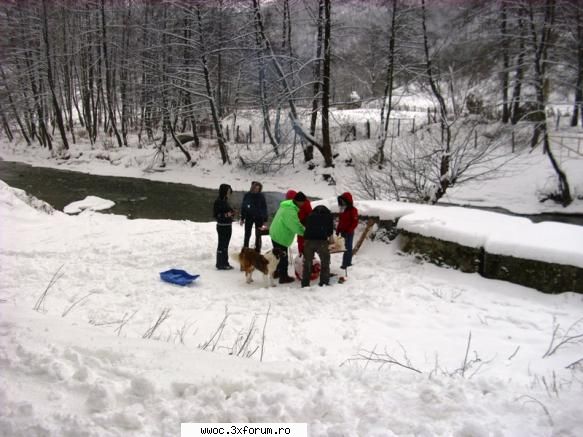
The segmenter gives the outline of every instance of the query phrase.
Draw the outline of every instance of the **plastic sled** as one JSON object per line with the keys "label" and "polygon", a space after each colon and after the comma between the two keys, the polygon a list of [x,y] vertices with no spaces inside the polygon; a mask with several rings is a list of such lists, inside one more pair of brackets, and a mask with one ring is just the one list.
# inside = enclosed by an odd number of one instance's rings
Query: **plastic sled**
{"label": "plastic sled", "polygon": [[201,275],[192,275],[183,270],[177,269],[171,269],[160,273],[160,277],[163,281],[182,286],[188,285],[198,278]]}

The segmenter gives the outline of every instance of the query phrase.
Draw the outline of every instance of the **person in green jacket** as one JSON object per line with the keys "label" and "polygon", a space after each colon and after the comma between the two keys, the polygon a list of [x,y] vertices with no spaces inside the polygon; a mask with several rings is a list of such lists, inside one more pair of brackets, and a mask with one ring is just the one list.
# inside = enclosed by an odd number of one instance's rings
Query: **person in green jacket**
{"label": "person in green jacket", "polygon": [[277,271],[279,278],[279,283],[282,284],[293,282],[295,278],[288,276],[288,249],[292,244],[296,235],[303,236],[305,228],[301,223],[298,216],[298,211],[307,198],[302,192],[298,192],[292,200],[286,200],[281,202],[278,210],[270,226],[270,235],[274,249],[281,251],[282,255],[279,260]]}

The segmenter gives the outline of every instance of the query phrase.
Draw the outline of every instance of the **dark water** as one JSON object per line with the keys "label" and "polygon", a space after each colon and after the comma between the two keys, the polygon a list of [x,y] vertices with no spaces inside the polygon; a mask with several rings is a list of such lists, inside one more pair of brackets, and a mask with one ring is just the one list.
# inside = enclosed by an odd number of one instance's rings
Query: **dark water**
{"label": "dark water", "polygon": [[514,216],[527,218],[536,223],[548,221],[558,222],[576,225],[583,226],[583,214],[574,214],[552,213],[543,213],[528,215],[530,214],[522,214],[514,213],[503,208],[497,207],[491,207],[468,205],[462,205],[447,203],[439,203],[439,205],[446,206],[458,206],[465,207],[504,214]]}
{"label": "dark water", "polygon": [[[0,179],[11,186],[19,188],[52,205],[55,209],[62,210],[69,203],[83,199],[90,194],[114,201],[116,206],[101,212],[124,215],[133,218],[188,220],[203,222],[213,221],[212,208],[217,195],[217,190],[201,188],[186,184],[160,182],[143,179],[123,177],[99,176],[77,172],[30,166],[26,164],[4,161],[0,161]],[[283,197],[283,193],[266,192],[269,214],[274,213]],[[234,192],[230,202],[234,208],[239,209],[244,192]]]}

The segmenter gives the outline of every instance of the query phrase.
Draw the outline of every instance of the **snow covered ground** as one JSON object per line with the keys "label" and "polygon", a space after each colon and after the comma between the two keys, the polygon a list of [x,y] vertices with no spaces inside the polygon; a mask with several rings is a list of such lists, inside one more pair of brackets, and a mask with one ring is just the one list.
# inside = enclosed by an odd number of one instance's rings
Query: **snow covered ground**
{"label": "snow covered ground", "polygon": [[[582,334],[583,296],[570,293],[546,295],[531,289],[421,263],[381,242],[367,242],[355,259],[347,283],[331,287],[300,289],[298,283],[266,289],[260,276],[249,286],[240,271],[217,271],[214,267],[215,228],[213,223],[138,220],[87,211],[76,216],[30,208],[27,198],[0,184],[0,372],[0,436],[87,436],[178,435],[180,422],[309,422],[310,436],[583,436],[583,369],[580,364],[567,367],[583,357],[582,343],[569,342],[544,359],[556,326],[558,336]],[[157,273],[174,266],[202,276],[192,286],[180,287],[161,282]],[[235,253],[242,243],[242,229],[235,224],[231,248]],[[165,309],[169,316],[152,334],[150,329]],[[416,369],[421,373],[387,362],[393,360]],[[332,269],[338,271],[340,260],[335,254]],[[43,303],[38,300],[54,277]]]}

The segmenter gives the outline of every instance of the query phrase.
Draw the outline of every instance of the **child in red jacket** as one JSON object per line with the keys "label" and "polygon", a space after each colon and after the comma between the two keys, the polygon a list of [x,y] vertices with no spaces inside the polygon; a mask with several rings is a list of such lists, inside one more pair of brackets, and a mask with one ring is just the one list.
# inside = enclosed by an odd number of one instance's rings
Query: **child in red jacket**
{"label": "child in red jacket", "polygon": [[[312,212],[312,207],[309,199],[307,199],[300,208],[298,215],[300,222],[305,226],[308,215]],[[303,255],[304,243],[304,238],[298,235],[297,237],[298,251],[300,255]],[[286,194],[286,200],[292,200],[296,194],[296,191],[290,189]]]}
{"label": "child in red jacket", "polygon": [[353,200],[352,196],[349,192],[345,192],[340,196],[338,196],[338,203],[340,211],[339,221],[336,230],[336,235],[340,234],[345,240],[345,246],[346,250],[344,254],[341,269],[345,269],[352,265],[352,255],[354,232],[358,224],[358,210],[353,205]]}

